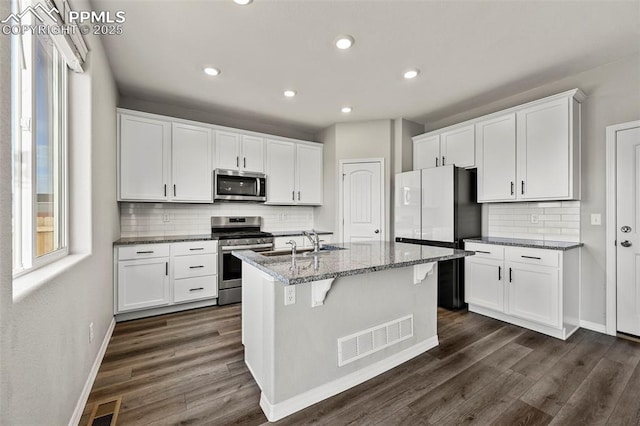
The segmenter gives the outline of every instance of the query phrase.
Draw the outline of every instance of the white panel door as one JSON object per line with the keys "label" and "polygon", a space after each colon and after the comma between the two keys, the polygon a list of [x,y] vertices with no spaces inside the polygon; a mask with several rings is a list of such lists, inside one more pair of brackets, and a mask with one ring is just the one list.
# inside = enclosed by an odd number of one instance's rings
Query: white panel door
{"label": "white panel door", "polygon": [[421,170],[417,170],[409,172],[400,173],[395,176],[394,213],[394,227],[395,237],[400,238],[406,238],[419,239],[421,235]]}
{"label": "white panel door", "polygon": [[447,166],[422,170],[421,175],[422,190],[421,203],[421,239],[436,241],[454,242],[454,165]]}
{"label": "white panel door", "polygon": [[502,312],[504,308],[504,266],[502,261],[496,260],[477,258],[473,256],[465,258],[465,302]]}
{"label": "white panel door", "polygon": [[171,127],[170,122],[137,117],[123,114],[120,117],[119,153],[120,157],[120,200],[163,201],[168,200],[167,188],[169,177],[169,166]]}
{"label": "white panel door", "polygon": [[296,200],[297,204],[321,205],[323,198],[323,147],[319,143],[317,147],[303,144],[298,144],[296,148]]}
{"label": "white panel door", "polygon": [[383,241],[382,223],[383,199],[384,201],[382,182],[383,171],[381,162],[363,162],[361,163],[344,163],[342,168],[343,178],[343,242],[348,243],[362,241]]}
{"label": "white panel door", "polygon": [[517,166],[518,174],[517,191],[519,199],[548,199],[567,198],[570,194],[570,141],[569,98],[563,98],[522,110],[517,113],[517,149],[518,161]]}
{"label": "white panel door", "polygon": [[219,169],[239,170],[241,166],[240,149],[241,138],[239,134],[223,131],[215,131],[215,161],[214,168]]}
{"label": "white panel door", "polygon": [[267,186],[267,203],[278,204],[295,204],[295,144],[290,142],[271,140],[267,140],[267,156],[266,160]]}
{"label": "white panel door", "polygon": [[413,159],[413,170],[418,170],[426,168],[436,167],[440,165],[440,135],[435,135],[424,139],[414,140]]}
{"label": "white panel door", "polygon": [[505,280],[507,291],[507,314],[554,327],[560,327],[560,312],[559,302],[560,298],[559,277],[559,270],[555,267],[550,267],[507,262],[505,266],[506,272]]}
{"label": "white panel door", "polygon": [[211,130],[203,127],[174,123],[172,129],[172,186],[170,194],[173,201],[203,202],[212,202],[212,151]]}
{"label": "white panel door", "polygon": [[617,195],[617,215],[616,219],[617,235],[617,329],[622,332],[640,336],[640,126],[618,132],[616,136],[617,160],[617,175],[616,179]]}
{"label": "white panel door", "polygon": [[476,124],[476,134],[478,202],[515,200],[516,196],[516,118],[514,113],[481,122]]}
{"label": "white panel door", "polygon": [[475,167],[475,126],[472,124],[470,125],[442,133],[440,145],[441,165],[454,165],[458,167],[467,168]]}
{"label": "white panel door", "polygon": [[252,136],[243,135],[242,138],[242,165],[241,163],[242,170],[263,173],[264,171],[264,147],[265,143],[263,138]]}
{"label": "white panel door", "polygon": [[150,259],[123,261],[118,262],[118,312],[122,312],[139,309],[159,306],[168,305],[171,300],[168,270],[169,258],[156,258]]}

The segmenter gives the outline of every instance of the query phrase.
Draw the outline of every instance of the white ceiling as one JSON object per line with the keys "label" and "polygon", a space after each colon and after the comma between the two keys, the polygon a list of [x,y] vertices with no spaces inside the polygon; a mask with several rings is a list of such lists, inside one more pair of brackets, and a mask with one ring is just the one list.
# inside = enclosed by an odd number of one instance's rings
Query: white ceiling
{"label": "white ceiling", "polygon": [[[230,0],[205,1],[185,0],[92,0],[94,10],[125,10],[124,34],[102,37],[121,95],[174,104],[214,112],[239,115],[271,123],[284,123],[311,133],[337,122],[402,117],[422,123],[438,120],[465,108],[465,101],[491,102],[640,51],[640,1],[397,1],[371,1],[255,0],[250,6],[238,6]],[[348,51],[338,51],[332,43],[337,35],[346,33],[355,37],[355,45]],[[219,77],[209,77],[201,71],[206,63],[222,69]],[[408,81],[401,76],[411,66],[422,70],[418,78]],[[290,87],[299,93],[294,99],[285,98],[282,93]],[[349,116],[339,111],[344,104],[354,108]]]}

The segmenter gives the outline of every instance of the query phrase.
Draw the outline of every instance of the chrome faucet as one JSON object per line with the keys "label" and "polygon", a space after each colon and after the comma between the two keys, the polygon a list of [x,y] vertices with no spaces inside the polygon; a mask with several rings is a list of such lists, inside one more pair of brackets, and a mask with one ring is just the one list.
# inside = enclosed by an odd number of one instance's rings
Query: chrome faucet
{"label": "chrome faucet", "polygon": [[319,252],[320,248],[320,241],[319,236],[316,231],[312,229],[311,232],[303,231],[303,235],[307,237],[310,241],[313,246],[313,252],[315,253]]}
{"label": "chrome faucet", "polygon": [[293,240],[289,240],[289,241],[285,243],[291,245],[291,253],[293,258],[295,258],[297,250],[297,245],[295,241]]}

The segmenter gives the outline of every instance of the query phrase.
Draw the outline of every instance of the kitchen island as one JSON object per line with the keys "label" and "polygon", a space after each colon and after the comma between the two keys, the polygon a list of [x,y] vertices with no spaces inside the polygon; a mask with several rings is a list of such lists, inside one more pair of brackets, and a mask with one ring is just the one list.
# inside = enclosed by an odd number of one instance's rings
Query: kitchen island
{"label": "kitchen island", "polygon": [[260,404],[269,421],[275,421],[372,378],[438,345],[437,328],[437,262],[473,255],[468,251],[392,242],[365,242],[331,246],[318,253],[266,255],[249,251],[233,252],[243,263],[242,304],[242,341],[245,347],[245,361],[261,390]]}

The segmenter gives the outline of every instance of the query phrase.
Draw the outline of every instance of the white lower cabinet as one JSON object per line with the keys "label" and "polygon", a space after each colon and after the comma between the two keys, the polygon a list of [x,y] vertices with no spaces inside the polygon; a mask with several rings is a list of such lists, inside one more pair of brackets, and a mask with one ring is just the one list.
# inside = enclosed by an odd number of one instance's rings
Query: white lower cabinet
{"label": "white lower cabinet", "polygon": [[119,246],[115,249],[116,274],[115,279],[115,314],[120,314],[141,311],[140,316],[145,316],[143,311],[148,310],[150,315],[159,313],[152,309],[163,308],[171,310],[189,309],[189,305],[177,305],[185,303],[217,298],[217,270],[218,264],[217,241],[195,241],[174,243]]}
{"label": "white lower cabinet", "polygon": [[566,251],[505,246],[477,243],[465,243],[465,249],[475,251],[476,255],[465,258],[465,301],[470,305],[468,310],[544,333],[564,340],[577,330],[579,323],[579,293],[578,270],[579,248]]}

